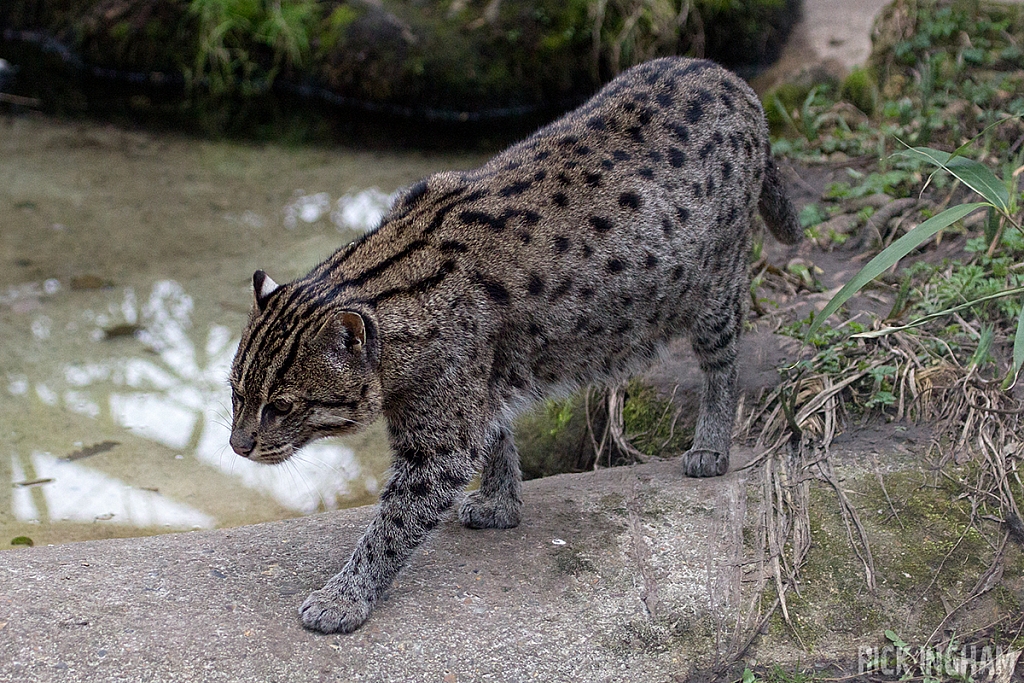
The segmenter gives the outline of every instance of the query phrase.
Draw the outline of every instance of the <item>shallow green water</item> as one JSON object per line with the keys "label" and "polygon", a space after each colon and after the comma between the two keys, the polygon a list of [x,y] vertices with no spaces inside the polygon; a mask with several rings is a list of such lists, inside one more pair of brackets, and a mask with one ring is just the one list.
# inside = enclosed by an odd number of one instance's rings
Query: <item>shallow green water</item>
{"label": "shallow green water", "polygon": [[356,437],[313,444],[284,466],[266,468],[241,459],[228,448],[229,398],[225,378],[250,303],[250,274],[259,266],[280,282],[300,275],[375,220],[391,192],[435,170],[476,165],[483,159],[219,143],[44,119],[0,119],[0,482],[0,539],[0,548],[22,535],[38,544],[236,525],[373,502],[388,463],[381,424]]}

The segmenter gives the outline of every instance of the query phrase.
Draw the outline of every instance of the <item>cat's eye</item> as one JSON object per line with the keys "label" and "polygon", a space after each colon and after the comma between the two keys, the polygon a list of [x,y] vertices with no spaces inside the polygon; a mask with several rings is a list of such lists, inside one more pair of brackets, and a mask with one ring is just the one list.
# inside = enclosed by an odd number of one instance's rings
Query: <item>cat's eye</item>
{"label": "cat's eye", "polygon": [[269,404],[269,407],[273,409],[273,411],[279,415],[287,415],[293,408],[294,404],[290,401],[283,399],[277,399]]}

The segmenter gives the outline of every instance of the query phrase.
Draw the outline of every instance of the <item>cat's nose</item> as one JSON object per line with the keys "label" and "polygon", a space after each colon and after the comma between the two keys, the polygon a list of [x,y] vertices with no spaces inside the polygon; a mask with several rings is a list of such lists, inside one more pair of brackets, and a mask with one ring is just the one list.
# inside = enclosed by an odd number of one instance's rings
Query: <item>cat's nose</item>
{"label": "cat's nose", "polygon": [[239,455],[243,457],[247,457],[253,452],[255,445],[255,440],[253,435],[243,433],[239,431],[234,431],[230,438],[230,444],[233,450]]}

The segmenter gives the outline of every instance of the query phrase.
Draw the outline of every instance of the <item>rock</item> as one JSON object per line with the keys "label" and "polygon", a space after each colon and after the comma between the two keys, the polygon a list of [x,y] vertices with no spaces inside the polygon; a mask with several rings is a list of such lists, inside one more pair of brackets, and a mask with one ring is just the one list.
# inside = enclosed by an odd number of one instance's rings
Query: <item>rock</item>
{"label": "rock", "polygon": [[209,680],[292,682],[331,680],[422,681],[454,676],[457,681],[666,681],[697,666],[709,666],[740,610],[742,537],[747,474],[737,473],[710,480],[683,479],[674,461],[527,482],[522,525],[509,531],[470,531],[449,521],[414,557],[365,626],[350,636],[321,636],[303,630],[296,615],[303,598],[341,566],[374,510],[366,507],[281,522],[225,530],[31,548],[0,553],[0,619],[7,624],[0,639],[0,681]]}

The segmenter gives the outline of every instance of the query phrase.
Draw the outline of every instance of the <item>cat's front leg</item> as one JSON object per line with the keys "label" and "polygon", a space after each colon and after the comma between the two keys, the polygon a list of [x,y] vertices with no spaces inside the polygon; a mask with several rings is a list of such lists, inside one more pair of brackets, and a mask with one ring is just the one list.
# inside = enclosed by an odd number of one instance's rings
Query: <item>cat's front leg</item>
{"label": "cat's front leg", "polygon": [[392,477],[381,493],[378,512],[343,569],[307,598],[300,610],[302,622],[309,629],[325,633],[354,631],[366,621],[374,605],[391,583],[412,552],[443,519],[455,500],[475,473],[475,451],[458,451],[446,454],[428,454],[418,451],[398,452],[394,460]]}

